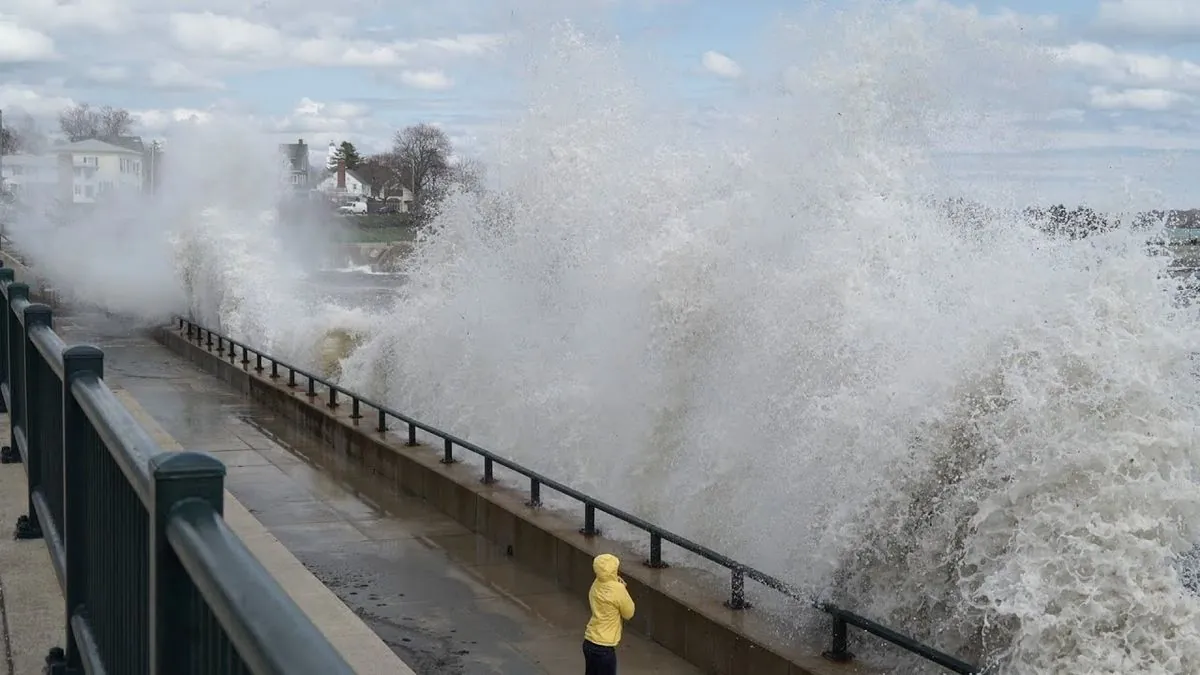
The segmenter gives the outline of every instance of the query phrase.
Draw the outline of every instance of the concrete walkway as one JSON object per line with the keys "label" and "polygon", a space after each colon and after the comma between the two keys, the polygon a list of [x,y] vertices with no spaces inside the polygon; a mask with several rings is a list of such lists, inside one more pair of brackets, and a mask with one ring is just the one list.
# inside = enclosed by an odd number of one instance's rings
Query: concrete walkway
{"label": "concrete walkway", "polygon": [[[304,567],[288,549],[257,520],[233,495],[225,491],[224,517],[229,526],[345,659],[358,675],[413,675],[413,671],[333,593]],[[117,390],[115,394],[164,451],[180,451],[184,448],[164,431],[128,392]]]}
{"label": "concrete walkway", "polygon": [[[16,541],[12,536],[18,516],[27,515],[27,480],[23,464],[0,464],[0,628],[3,634],[4,657],[0,672],[6,675],[29,675],[41,672],[46,655],[52,647],[63,647],[65,635],[65,603],[45,543],[41,540]],[[0,416],[0,430],[4,443],[8,443],[10,427],[7,413]]]}
{"label": "concrete walkway", "polygon": [[[27,513],[27,480],[23,464],[0,464],[0,527],[8,528],[0,533],[0,623],[4,644],[4,675],[27,675],[41,672],[48,650],[65,644],[65,604],[44,540],[17,541],[10,535],[18,517]],[[412,675],[413,671],[335,595],[315,577],[231,495],[226,494],[225,517],[228,524],[359,675]],[[118,390],[116,394],[165,450],[183,449],[157,425],[132,397]],[[7,440],[10,426],[7,415],[1,415],[0,431]]]}
{"label": "concrete walkway", "polygon": [[[582,670],[580,646],[587,613],[585,599],[561,592],[554,581],[528,571],[485,540],[421,502],[400,496],[347,468],[320,464],[317,442],[178,358],[146,336],[130,335],[127,326],[100,316],[78,316],[55,321],[68,342],[91,342],[106,350],[106,379],[136,400],[137,415],[149,418],[188,449],[212,452],[228,466],[227,488],[276,540],[332,591],[417,673],[445,675],[556,675]],[[629,633],[620,648],[621,672],[627,675],[694,675],[700,672],[665,649]]]}

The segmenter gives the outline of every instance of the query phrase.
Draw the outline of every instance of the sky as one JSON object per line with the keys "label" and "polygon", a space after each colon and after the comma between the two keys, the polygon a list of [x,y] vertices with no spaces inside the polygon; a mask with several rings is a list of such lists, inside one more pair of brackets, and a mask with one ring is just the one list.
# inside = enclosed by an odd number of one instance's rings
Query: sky
{"label": "sky", "polygon": [[[749,87],[761,87],[778,75],[768,46],[771,28],[808,5],[797,0],[485,0],[132,0],[3,0],[0,4],[0,110],[27,113],[50,132],[59,109],[78,102],[127,108],[135,114],[140,135],[169,139],[173,130],[218,116],[241,117],[282,141],[302,138],[319,151],[332,141],[350,140],[367,153],[386,149],[396,130],[419,121],[440,124],[464,152],[481,145],[521,109],[519,62],[512,57],[521,41],[545,27],[537,20],[561,17],[582,21],[601,35],[619,38],[629,53],[670,82],[668,89],[702,109],[736,104]],[[1191,196],[1190,178],[1200,166],[1200,0],[980,0],[893,0],[1007,30],[1054,57],[1056,76],[1065,84],[1032,126],[1039,140],[1008,148],[1002,143],[946,150],[957,172],[986,189],[1033,183],[1049,197],[1125,189],[1183,205]],[[825,0],[822,11],[838,11],[843,2]]]}

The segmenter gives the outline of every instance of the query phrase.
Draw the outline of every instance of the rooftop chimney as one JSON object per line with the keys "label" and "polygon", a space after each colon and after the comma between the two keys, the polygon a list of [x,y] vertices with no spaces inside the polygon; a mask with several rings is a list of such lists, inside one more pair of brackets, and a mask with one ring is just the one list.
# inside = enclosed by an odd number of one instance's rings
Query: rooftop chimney
{"label": "rooftop chimney", "polygon": [[337,188],[343,191],[346,187],[346,171],[344,159],[339,159],[337,166]]}

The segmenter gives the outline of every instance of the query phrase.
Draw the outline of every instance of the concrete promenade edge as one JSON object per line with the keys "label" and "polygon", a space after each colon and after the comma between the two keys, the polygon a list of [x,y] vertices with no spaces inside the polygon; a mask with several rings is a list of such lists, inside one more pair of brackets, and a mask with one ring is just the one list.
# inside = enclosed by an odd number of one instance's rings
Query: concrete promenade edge
{"label": "concrete promenade edge", "polygon": [[[4,659],[0,672],[6,675],[29,675],[42,672],[46,657],[51,647],[63,647],[65,639],[65,602],[44,539],[15,541],[13,532],[18,517],[28,513],[28,484],[24,463],[0,464],[0,613],[0,628],[3,632]],[[8,440],[10,429],[9,415],[0,413],[0,434]]]}
{"label": "concrete promenade edge", "polygon": [[[246,546],[339,652],[358,675],[414,675],[414,671],[397,656],[386,643],[329,589],[304,567],[297,558],[226,489],[224,496],[224,519]],[[115,393],[132,415],[165,451],[179,451],[184,450],[129,393],[115,388]]]}

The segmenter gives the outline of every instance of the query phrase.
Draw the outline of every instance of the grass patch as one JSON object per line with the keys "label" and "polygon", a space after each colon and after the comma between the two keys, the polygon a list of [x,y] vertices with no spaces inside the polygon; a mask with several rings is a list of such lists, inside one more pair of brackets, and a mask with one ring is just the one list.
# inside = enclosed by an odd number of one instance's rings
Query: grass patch
{"label": "grass patch", "polygon": [[347,242],[358,243],[406,242],[414,242],[419,233],[419,228],[408,226],[392,226],[388,227],[348,227],[345,232]]}

